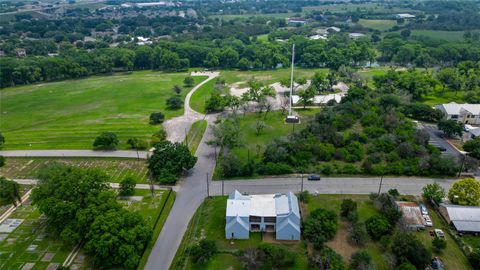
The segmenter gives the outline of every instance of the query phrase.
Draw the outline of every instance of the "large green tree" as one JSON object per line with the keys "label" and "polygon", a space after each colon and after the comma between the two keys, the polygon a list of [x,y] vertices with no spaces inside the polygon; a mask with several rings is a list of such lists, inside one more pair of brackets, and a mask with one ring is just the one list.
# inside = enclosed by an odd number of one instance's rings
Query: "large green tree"
{"label": "large green tree", "polygon": [[187,146],[179,143],[174,143],[167,141],[162,141],[154,146],[154,150],[152,156],[148,160],[148,167],[150,171],[153,178],[159,181],[164,177],[178,176],[182,171],[191,169],[195,164],[197,160],[197,157],[193,156]]}
{"label": "large green tree", "polygon": [[17,202],[21,201],[21,199],[19,191],[19,184],[14,181],[8,180],[4,177],[0,177],[0,205],[14,203],[12,204],[17,205]]}
{"label": "large green tree", "polygon": [[332,211],[320,208],[318,208],[311,212],[309,217],[304,221],[303,228],[303,234],[306,240],[313,244],[315,248],[320,249],[326,241],[330,240],[335,236],[337,228],[337,218],[336,214]]}
{"label": "large green tree", "polygon": [[477,159],[480,159],[480,137],[478,137],[476,138],[466,142],[463,146],[463,149],[469,153],[467,154]]}
{"label": "large green tree", "polygon": [[431,201],[433,200],[434,202],[438,203],[442,202],[446,195],[445,189],[438,184],[439,183],[435,183],[433,184],[429,184],[424,187],[423,188],[423,192],[422,194],[425,199]]}
{"label": "large green tree", "polygon": [[431,258],[431,254],[420,241],[416,238],[414,234],[408,233],[398,233],[394,235],[392,242],[392,252],[397,258],[398,265],[406,261],[411,263],[418,269],[425,269],[425,267],[429,265]]}
{"label": "large green tree", "polygon": [[438,123],[438,129],[443,131],[448,137],[452,137],[457,136],[461,137],[464,129],[464,124],[460,122],[451,119],[447,120],[440,120]]}
{"label": "large green tree", "polygon": [[455,204],[464,205],[468,205],[473,206],[478,205],[480,198],[480,182],[474,179],[470,178],[466,178],[461,180],[456,181],[450,189],[448,193],[448,197],[451,202]]}

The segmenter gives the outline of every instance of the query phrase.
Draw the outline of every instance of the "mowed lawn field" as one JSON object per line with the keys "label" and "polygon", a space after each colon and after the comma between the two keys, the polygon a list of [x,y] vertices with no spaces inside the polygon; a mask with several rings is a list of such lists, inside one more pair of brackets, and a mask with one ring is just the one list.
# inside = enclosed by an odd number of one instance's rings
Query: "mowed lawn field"
{"label": "mowed lawn field", "polygon": [[[7,140],[3,149],[91,149],[94,140],[102,131],[116,132],[120,140],[119,148],[123,149],[127,148],[126,140],[134,136],[143,139],[148,139],[160,126],[148,125],[150,113],[159,111],[164,113],[167,119],[183,114],[183,108],[178,110],[166,110],[166,100],[175,95],[172,89],[174,85],[182,86],[181,98],[183,99],[190,89],[183,87],[183,80],[189,73],[167,73],[147,71],[129,73],[109,76],[95,76],[90,78],[8,88],[0,90],[1,97],[0,110],[0,130]],[[194,77],[195,85],[206,77]]]}

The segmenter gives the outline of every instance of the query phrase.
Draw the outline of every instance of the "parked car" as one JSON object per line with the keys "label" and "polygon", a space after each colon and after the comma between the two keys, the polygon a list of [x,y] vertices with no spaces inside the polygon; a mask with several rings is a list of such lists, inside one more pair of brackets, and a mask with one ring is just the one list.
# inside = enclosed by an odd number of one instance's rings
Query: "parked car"
{"label": "parked car", "polygon": [[427,207],[423,204],[421,204],[419,205],[422,215],[428,215],[428,211]]}
{"label": "parked car", "polygon": [[445,236],[444,232],[440,229],[435,229],[434,232],[435,230],[435,235],[439,238],[444,238]]}
{"label": "parked car", "polygon": [[431,219],[428,215],[424,215],[423,217],[425,221],[425,225],[429,227],[433,226],[432,220]]}
{"label": "parked car", "polygon": [[310,175],[309,175],[307,179],[310,181],[320,181],[321,179],[320,175],[314,174]]}

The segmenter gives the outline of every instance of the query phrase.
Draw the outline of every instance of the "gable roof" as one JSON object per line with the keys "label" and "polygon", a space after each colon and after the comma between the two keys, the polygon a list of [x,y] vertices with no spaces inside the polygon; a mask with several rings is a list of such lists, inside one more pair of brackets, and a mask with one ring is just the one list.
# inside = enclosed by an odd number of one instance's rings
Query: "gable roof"
{"label": "gable roof", "polygon": [[440,206],[444,207],[450,220],[454,225],[457,230],[461,231],[465,231],[480,232],[480,207],[472,206],[449,205],[443,204]]}
{"label": "gable roof", "polygon": [[292,214],[299,218],[300,216],[297,197],[291,192],[284,194],[273,194],[251,195],[243,195],[236,190],[230,194],[227,203],[227,208],[226,213],[227,217],[241,216],[242,217],[252,216],[273,217],[281,215],[283,216]]}
{"label": "gable roof", "polygon": [[442,104],[436,105],[436,109],[441,109],[447,113],[449,115],[459,115],[460,113],[465,111],[470,113],[476,115],[480,114],[480,104],[458,104],[454,102],[451,102],[447,104]]}
{"label": "gable roof", "polygon": [[230,228],[235,226],[237,224],[244,228],[242,229],[249,230],[249,224],[246,222],[249,221],[241,218],[242,217],[236,216],[226,224],[226,228]]}

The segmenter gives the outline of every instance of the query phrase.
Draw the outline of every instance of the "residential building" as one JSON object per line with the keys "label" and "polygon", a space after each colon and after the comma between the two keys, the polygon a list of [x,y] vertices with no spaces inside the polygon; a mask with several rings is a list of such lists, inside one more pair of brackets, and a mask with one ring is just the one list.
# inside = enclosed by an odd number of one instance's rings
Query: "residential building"
{"label": "residential building", "polygon": [[416,17],[417,16],[410,14],[406,13],[402,13],[400,14],[395,14],[395,18],[398,19],[412,19]]}
{"label": "residential building", "polygon": [[360,38],[367,36],[366,35],[362,33],[349,33],[349,37],[353,39],[357,39]]}
{"label": "residential building", "polygon": [[471,206],[451,205],[442,203],[439,208],[439,212],[446,222],[455,228],[459,233],[471,234],[480,235],[480,207],[476,206]]}
{"label": "residential building", "polygon": [[298,17],[293,17],[288,19],[288,25],[305,25],[309,22],[306,19]]}
{"label": "residential building", "polygon": [[27,54],[25,49],[21,48],[17,48],[19,49],[15,49],[15,50],[17,57],[26,57]]}
{"label": "residential building", "polygon": [[300,214],[298,200],[296,196],[291,192],[283,194],[243,195],[236,190],[229,195],[227,202],[225,235],[227,239],[249,239],[249,232],[275,232],[277,240],[300,240]]}
{"label": "residential building", "polygon": [[451,119],[456,120],[465,124],[469,124],[480,125],[480,104],[458,104],[454,102],[451,102],[447,104],[440,104],[435,106],[436,108],[444,113],[446,119]]}

